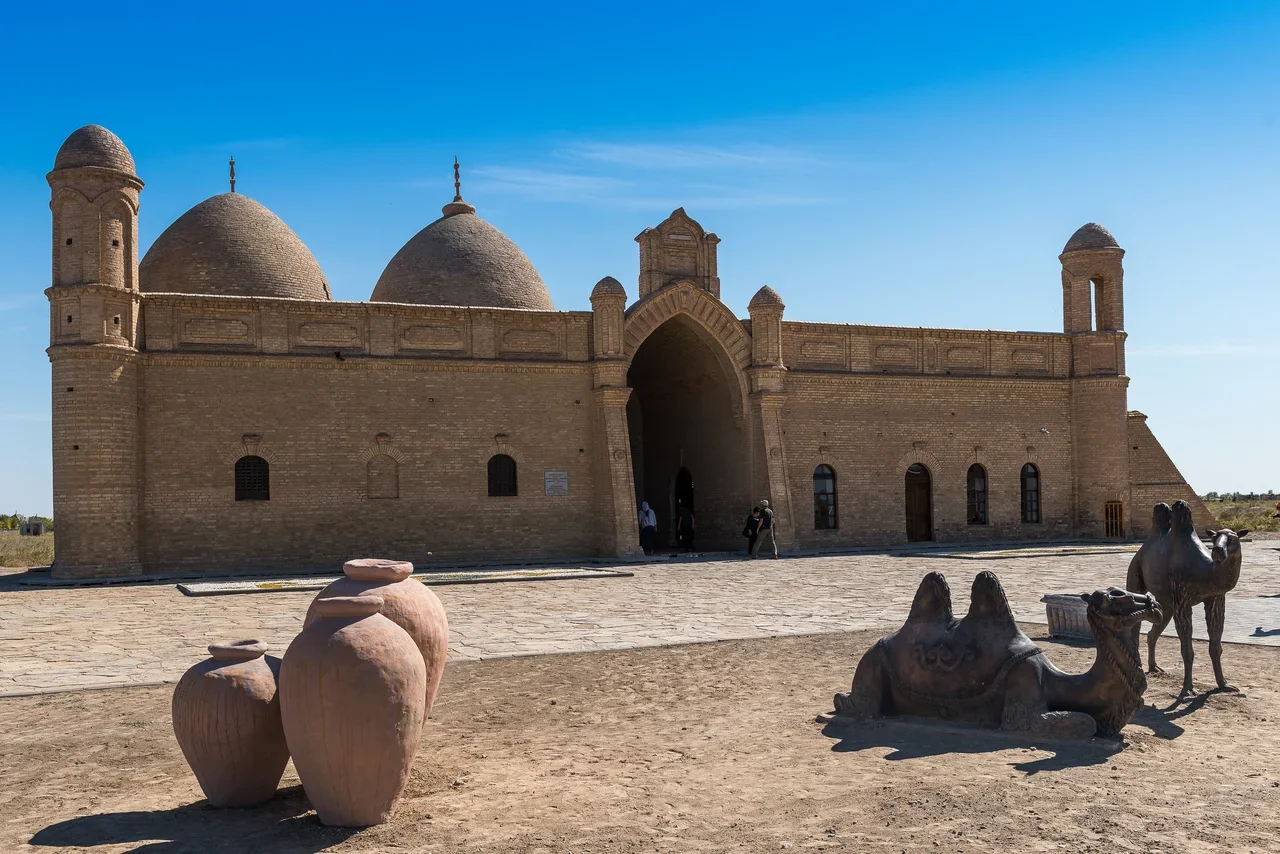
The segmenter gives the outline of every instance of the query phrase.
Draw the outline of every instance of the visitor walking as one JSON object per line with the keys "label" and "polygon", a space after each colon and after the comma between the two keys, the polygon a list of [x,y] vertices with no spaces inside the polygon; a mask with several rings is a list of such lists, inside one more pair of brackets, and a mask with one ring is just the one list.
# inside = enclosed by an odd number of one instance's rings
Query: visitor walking
{"label": "visitor walking", "polygon": [[693,552],[694,548],[695,525],[694,514],[690,507],[682,502],[678,507],[678,523],[677,527],[679,542],[686,552]]}
{"label": "visitor walking", "polygon": [[754,557],[754,550],[758,535],[761,521],[759,507],[754,507],[747,519],[742,534],[748,539],[747,552],[749,557]]}
{"label": "visitor walking", "polygon": [[760,521],[758,539],[754,545],[755,549],[752,553],[752,557],[758,556],[759,549],[765,546],[765,540],[772,551],[772,558],[777,560],[778,554],[774,525],[775,514],[769,506],[769,501],[766,499],[761,501]]}
{"label": "visitor walking", "polygon": [[656,514],[652,509],[647,501],[642,501],[641,510],[639,514],[640,542],[644,554],[649,555],[653,554],[656,529]]}

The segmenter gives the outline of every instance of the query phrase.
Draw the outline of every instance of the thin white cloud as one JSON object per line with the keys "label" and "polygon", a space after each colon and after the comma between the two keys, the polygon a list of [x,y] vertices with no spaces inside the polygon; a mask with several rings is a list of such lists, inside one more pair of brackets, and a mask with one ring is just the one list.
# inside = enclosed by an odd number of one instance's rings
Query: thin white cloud
{"label": "thin white cloud", "polygon": [[1258,343],[1231,343],[1224,342],[1205,344],[1185,344],[1165,346],[1130,348],[1127,353],[1131,356],[1179,358],[1196,358],[1250,356],[1274,354],[1274,347],[1270,348]]}
{"label": "thin white cloud", "polygon": [[482,188],[530,194],[567,194],[577,197],[600,197],[623,192],[631,188],[630,182],[615,178],[529,168],[495,166],[475,169],[472,173],[474,183]]}
{"label": "thin white cloud", "polygon": [[555,154],[572,158],[649,170],[663,170],[672,171],[715,168],[737,168],[810,163],[816,161],[812,155],[797,150],[768,145],[751,143],[731,146],[659,143],[616,143],[582,142],[560,149]]}

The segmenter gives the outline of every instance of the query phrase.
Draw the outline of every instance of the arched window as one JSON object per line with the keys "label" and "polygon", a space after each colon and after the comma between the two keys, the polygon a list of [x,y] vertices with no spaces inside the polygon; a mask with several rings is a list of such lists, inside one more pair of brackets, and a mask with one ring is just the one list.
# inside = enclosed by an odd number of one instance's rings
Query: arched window
{"label": "arched window", "polygon": [[813,475],[814,509],[814,527],[819,530],[834,529],[838,528],[838,519],[836,478],[834,470],[830,466],[820,465],[815,468]]}
{"label": "arched window", "polygon": [[398,464],[395,459],[387,455],[378,454],[372,457],[367,464],[367,494],[369,499],[393,499],[398,498]]}
{"label": "arched window", "polygon": [[510,456],[502,454],[492,456],[488,462],[488,493],[490,497],[517,496],[517,470],[515,460]]}
{"label": "arched window", "polygon": [[987,474],[984,468],[978,464],[974,464],[969,467],[967,477],[967,520],[969,525],[984,525],[988,523],[987,497]]}
{"label": "arched window", "polygon": [[1040,490],[1040,479],[1038,470],[1035,465],[1028,463],[1021,469],[1021,518],[1023,523],[1039,523],[1041,519]]}
{"label": "arched window", "polygon": [[269,464],[264,458],[254,455],[239,458],[235,465],[235,501],[268,501],[270,496],[269,483]]}

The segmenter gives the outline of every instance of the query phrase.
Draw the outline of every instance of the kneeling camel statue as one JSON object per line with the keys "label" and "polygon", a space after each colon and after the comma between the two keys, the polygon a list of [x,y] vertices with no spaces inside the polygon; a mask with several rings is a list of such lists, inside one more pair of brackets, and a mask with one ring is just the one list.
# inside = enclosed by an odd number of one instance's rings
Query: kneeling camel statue
{"label": "kneeling camel statue", "polygon": [[836,715],[858,719],[903,715],[937,718],[1059,738],[1086,738],[1096,734],[1116,736],[1140,707],[1147,682],[1139,654],[1135,629],[1142,620],[1158,621],[1162,614],[1154,597],[1112,587],[1082,595],[1097,645],[1096,659],[1089,671],[1075,676],[1058,670],[1016,624],[1003,588],[994,573],[983,571],[974,580],[969,614],[957,621],[953,616],[950,589],[942,573],[929,572],[920,584],[907,619],[900,630],[880,640],[858,663],[850,692],[835,695]]}

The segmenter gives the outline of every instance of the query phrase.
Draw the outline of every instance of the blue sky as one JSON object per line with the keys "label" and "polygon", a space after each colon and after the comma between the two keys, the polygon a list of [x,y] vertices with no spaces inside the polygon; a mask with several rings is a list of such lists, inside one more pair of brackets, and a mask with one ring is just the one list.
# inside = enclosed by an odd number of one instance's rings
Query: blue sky
{"label": "blue sky", "polygon": [[140,225],[143,249],[185,209],[226,188],[226,159],[236,156],[239,188],[279,214],[313,250],[339,299],[366,300],[386,261],[451,198],[451,157],[461,157],[465,197],[527,252],[546,280],[558,309],[585,309],[595,281],[613,274],[635,295],[638,232],[681,205],[719,236],[723,298],[738,314],[761,283],[778,289],[793,320],[1060,331],[1059,250],[1076,227],[1092,219],[1107,226],[1125,249],[1130,406],[1139,410],[1199,491],[1280,489],[1280,402],[1276,393],[1280,288],[1280,3],[1024,3],[618,4],[208,5],[186,11],[173,5],[23,4],[7,10],[0,168],[0,315],[7,390],[0,416],[0,511],[51,511],[47,305],[50,248],[45,174],[63,137],[85,123],[104,123],[129,145],[145,182]]}

